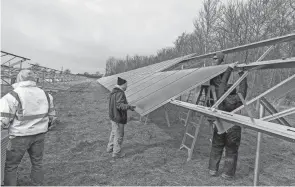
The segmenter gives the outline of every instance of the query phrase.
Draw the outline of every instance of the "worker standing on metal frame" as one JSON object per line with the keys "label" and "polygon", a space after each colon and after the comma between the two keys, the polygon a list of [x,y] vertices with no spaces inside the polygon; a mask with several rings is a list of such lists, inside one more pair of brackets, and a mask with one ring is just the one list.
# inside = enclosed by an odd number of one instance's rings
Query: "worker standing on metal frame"
{"label": "worker standing on metal frame", "polygon": [[[236,169],[238,156],[238,150],[240,145],[241,137],[241,127],[236,125],[224,132],[220,132],[219,133],[215,125],[214,131],[211,150],[210,154],[209,165],[209,174],[212,176],[216,176],[219,168],[219,164],[222,156],[223,150],[225,147],[225,159],[224,170],[221,176],[226,179],[230,179],[234,177]],[[226,99],[219,105],[218,109],[223,111],[230,112],[239,107],[243,105],[241,100],[238,94],[239,92],[245,99],[248,87],[246,78],[240,83],[238,93],[235,88]],[[233,69],[233,67],[229,67],[220,80],[217,91],[217,100],[233,85],[228,85],[228,80]],[[239,76],[243,76],[243,72],[239,72]]]}
{"label": "worker standing on metal frame", "polygon": [[121,147],[123,142],[124,132],[124,127],[127,122],[127,110],[131,110],[134,111],[135,107],[128,104],[126,97],[125,92],[127,88],[127,81],[119,77],[118,76],[117,84],[110,94],[109,103],[109,116],[111,121],[112,127],[108,145],[107,147],[107,151],[108,153],[112,153],[112,158],[115,159],[120,158],[124,156],[125,155],[121,153]]}
{"label": "worker standing on metal frame", "polygon": [[17,76],[16,83],[12,85],[15,89],[0,99],[0,109],[1,115],[0,119],[1,123],[1,128],[4,127],[8,128],[9,138],[6,154],[6,158],[4,176],[4,186],[17,186],[17,169],[25,153],[28,152],[32,163],[31,172],[31,180],[34,185],[43,185],[44,176],[42,166],[44,147],[45,134],[48,130],[48,125],[53,119],[55,113],[52,96],[36,86],[35,77],[33,72],[29,70],[21,70]]}

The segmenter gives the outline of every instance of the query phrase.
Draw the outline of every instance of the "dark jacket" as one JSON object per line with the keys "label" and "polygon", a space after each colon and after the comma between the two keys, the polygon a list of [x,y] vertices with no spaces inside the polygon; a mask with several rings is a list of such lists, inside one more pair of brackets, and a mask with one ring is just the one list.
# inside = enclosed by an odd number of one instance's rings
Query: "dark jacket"
{"label": "dark jacket", "polygon": [[230,76],[233,69],[229,67],[228,67],[226,71],[223,73],[219,75],[218,75],[212,79],[210,81],[210,85],[211,85],[215,86],[215,90],[217,95],[217,98],[221,97],[218,95],[220,95],[219,88],[220,86],[225,84],[226,85],[228,81]]}
{"label": "dark jacket", "polygon": [[131,108],[130,107],[128,104],[124,91],[117,87],[113,89],[110,95],[109,102],[109,116],[111,120],[117,123],[124,124],[128,123],[127,122],[127,110]]}
{"label": "dark jacket", "polygon": [[[237,91],[235,90],[232,91],[219,106],[218,108],[221,110],[225,111],[230,112],[239,107],[243,104],[239,96],[238,97],[238,93],[242,93],[241,94],[245,100],[245,98],[247,93],[248,84],[247,86],[247,78],[246,78],[242,80]],[[223,75],[219,85],[218,84],[217,98],[219,99],[230,87],[231,86],[227,84],[229,78],[232,71],[232,68],[228,68],[228,69]]]}
{"label": "dark jacket", "polygon": [[[225,91],[220,92],[219,89],[220,86],[222,85],[226,85],[228,81],[232,71],[232,68],[229,67],[225,72],[219,75],[218,75],[212,79],[210,81],[210,85],[214,86],[215,87],[215,91],[217,99],[217,100],[221,97],[224,92]],[[214,105],[214,101],[213,96],[211,91],[210,94],[210,102],[207,103],[207,107],[210,107]]]}

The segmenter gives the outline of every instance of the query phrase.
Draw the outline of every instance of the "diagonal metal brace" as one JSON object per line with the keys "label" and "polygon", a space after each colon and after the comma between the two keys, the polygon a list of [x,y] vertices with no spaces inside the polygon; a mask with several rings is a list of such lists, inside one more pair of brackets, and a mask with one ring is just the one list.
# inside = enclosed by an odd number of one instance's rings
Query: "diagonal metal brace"
{"label": "diagonal metal brace", "polygon": [[252,115],[251,111],[248,106],[246,102],[241,93],[238,93],[238,95],[244,106],[248,114],[248,115],[250,118],[253,124],[255,124],[254,118],[253,117],[253,113]]}
{"label": "diagonal metal brace", "polygon": [[[278,112],[267,100],[263,97],[261,97],[260,102],[269,113],[273,115],[274,114],[278,113]],[[283,118],[278,118],[277,120],[280,124],[291,127],[293,126],[289,124],[288,121]]]}
{"label": "diagonal metal brace", "polygon": [[270,121],[275,120],[279,118],[281,118],[285,116],[290,115],[295,113],[295,107],[291,107],[293,108],[288,109],[272,115],[267,116],[261,119],[265,121]]}

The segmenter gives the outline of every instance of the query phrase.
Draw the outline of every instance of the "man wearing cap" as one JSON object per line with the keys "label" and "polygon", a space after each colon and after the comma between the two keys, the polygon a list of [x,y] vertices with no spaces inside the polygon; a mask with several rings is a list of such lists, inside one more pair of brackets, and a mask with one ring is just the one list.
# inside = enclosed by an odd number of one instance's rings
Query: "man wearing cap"
{"label": "man wearing cap", "polygon": [[33,72],[29,70],[21,70],[17,76],[16,83],[11,86],[15,89],[0,99],[0,110],[1,114],[0,119],[2,128],[8,128],[9,140],[6,153],[6,157],[4,177],[4,186],[17,186],[17,169],[25,153],[28,152],[32,164],[30,177],[33,185],[42,185],[44,177],[42,169],[42,162],[44,150],[44,144],[45,134],[48,130],[48,125],[52,120],[55,115],[52,96],[36,86],[35,78]]}
{"label": "man wearing cap", "polygon": [[224,56],[225,56],[223,52],[217,52],[213,57],[213,65],[220,65],[223,61],[224,63]]}
{"label": "man wearing cap", "polygon": [[[216,86],[215,87],[217,93],[220,83],[221,85],[222,78],[224,74],[228,74],[228,70],[229,71],[228,69],[226,72],[216,76],[216,77],[210,80],[210,85]],[[220,52],[218,52],[214,55],[213,60],[213,65],[219,65],[224,62],[224,53]]]}
{"label": "man wearing cap", "polygon": [[[211,150],[210,154],[209,165],[209,174],[212,176],[216,176],[219,168],[219,164],[222,156],[223,150],[225,147],[225,159],[224,170],[221,176],[226,179],[230,179],[230,178],[234,177],[236,169],[238,156],[238,151],[241,139],[241,126],[235,125],[223,132],[219,132],[215,125],[214,131]],[[246,96],[248,86],[247,85],[247,80],[246,78],[240,83],[238,91],[234,89],[225,99],[219,106],[218,109],[223,111],[230,112],[242,105],[242,101],[238,95],[240,92],[244,99]],[[217,98],[220,98],[232,85],[227,83],[230,75],[233,69],[229,67],[221,79],[217,93]],[[239,72],[239,76],[242,76],[243,72]]]}
{"label": "man wearing cap", "polygon": [[109,103],[109,116],[111,121],[112,127],[108,145],[107,148],[107,152],[112,153],[112,156],[114,159],[119,158],[124,156],[121,152],[121,147],[123,142],[124,132],[124,126],[127,122],[127,110],[131,110],[134,111],[135,107],[128,104],[125,94],[125,92],[127,88],[127,81],[119,77],[118,76],[117,84],[110,94]]}

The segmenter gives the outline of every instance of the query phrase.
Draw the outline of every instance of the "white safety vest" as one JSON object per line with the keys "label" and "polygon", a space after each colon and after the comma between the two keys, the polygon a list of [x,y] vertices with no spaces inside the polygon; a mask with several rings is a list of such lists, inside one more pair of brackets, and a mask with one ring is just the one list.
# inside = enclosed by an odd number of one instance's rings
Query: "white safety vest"
{"label": "white safety vest", "polygon": [[8,129],[9,135],[18,136],[25,136],[38,134],[46,132],[48,131],[49,116],[55,116],[55,112],[53,104],[53,100],[52,96],[36,86],[36,83],[32,81],[23,81],[13,85],[15,89],[0,99],[0,110],[1,114],[0,121],[5,125],[9,125]]}

